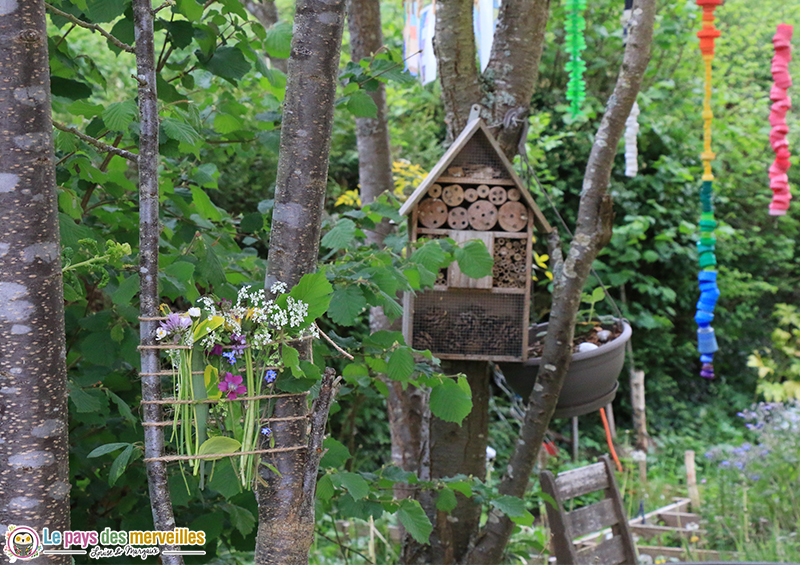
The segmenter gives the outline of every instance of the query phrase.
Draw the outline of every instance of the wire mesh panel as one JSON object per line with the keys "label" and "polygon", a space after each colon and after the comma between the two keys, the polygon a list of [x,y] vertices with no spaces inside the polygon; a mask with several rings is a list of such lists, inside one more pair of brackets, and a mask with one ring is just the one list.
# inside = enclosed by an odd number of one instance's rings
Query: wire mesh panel
{"label": "wire mesh panel", "polygon": [[506,168],[483,132],[479,130],[466,143],[452,162],[448,169],[448,173],[454,176],[491,179],[502,178],[506,179],[511,178]]}
{"label": "wire mesh panel", "polygon": [[523,353],[523,329],[525,325],[525,294],[496,294],[478,291],[439,291],[433,290],[416,295],[413,322],[413,347],[417,349],[430,349],[433,354],[445,358],[458,358],[466,356],[478,356],[488,359],[496,357],[521,357]]}

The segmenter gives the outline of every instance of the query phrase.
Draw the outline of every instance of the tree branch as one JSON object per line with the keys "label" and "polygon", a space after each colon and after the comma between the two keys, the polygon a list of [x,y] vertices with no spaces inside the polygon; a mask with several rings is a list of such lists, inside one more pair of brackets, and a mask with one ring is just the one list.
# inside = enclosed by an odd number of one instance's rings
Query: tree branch
{"label": "tree branch", "polygon": [[53,126],[57,129],[64,132],[72,134],[101,151],[119,156],[133,162],[138,162],[139,156],[128,151],[103,142],[93,137],[87,135],[70,126],[67,126],[59,122],[54,121]]}
{"label": "tree branch", "polygon": [[[538,80],[538,72],[544,44],[546,26],[549,14],[550,0],[502,0],[489,63],[484,73],[487,93],[494,102],[491,109],[496,138],[507,156],[515,154],[522,124],[527,122],[531,98]],[[505,119],[510,111],[516,111],[516,119],[510,122]]]}
{"label": "tree branch", "polygon": [[314,503],[317,477],[320,461],[324,453],[323,444],[329,411],[339,387],[342,377],[337,377],[334,369],[327,367],[323,375],[319,395],[312,405],[311,418],[311,430],[309,435],[308,452],[304,474],[304,482],[303,487],[305,500],[305,504],[313,507]]}
{"label": "tree branch", "polygon": [[103,36],[110,42],[121,50],[131,53],[135,52],[135,48],[119,40],[111,34],[98,25],[86,22],[68,13],[62,11],[48,3],[45,4],[47,10],[52,13],[66,19],[75,25],[100,33]]}
{"label": "tree branch", "polygon": [[464,128],[467,124],[471,106],[482,99],[482,93],[478,79],[478,71],[475,59],[476,50],[473,26],[473,0],[449,0],[438,2],[436,6],[434,49],[437,60],[437,66],[446,113],[445,121],[448,129],[448,141],[452,141]]}
{"label": "tree branch", "polygon": [[[618,143],[624,131],[625,122],[638,93],[650,55],[657,0],[637,0],[634,5],[630,36],[617,82],[598,130],[585,173],[576,229],[569,252],[555,281],[552,310],[536,385],[531,395],[520,435],[499,488],[500,494],[521,497],[524,493],[546,430],[552,417],[570,361],[575,318],[580,302],[580,296],[595,257],[611,237],[613,207],[607,188]],[[513,528],[511,519],[494,509],[466,561],[470,564],[498,564]]]}

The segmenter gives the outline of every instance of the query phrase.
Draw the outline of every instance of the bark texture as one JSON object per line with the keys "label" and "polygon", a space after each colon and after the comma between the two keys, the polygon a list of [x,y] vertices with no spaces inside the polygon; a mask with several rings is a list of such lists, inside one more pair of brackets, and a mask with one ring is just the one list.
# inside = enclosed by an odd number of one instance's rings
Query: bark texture
{"label": "bark texture", "polygon": [[[278,280],[292,287],[305,274],[315,271],[317,265],[321,220],[326,187],[336,85],[344,20],[345,0],[302,0],[297,2],[284,108],[272,228],[270,242],[266,289]],[[307,563],[314,532],[313,504],[306,503],[307,489],[313,487],[306,478],[309,461],[306,451],[291,451],[277,454],[269,461],[281,472],[277,475],[264,467],[257,489],[259,520],[255,560],[259,564],[279,563],[289,565]],[[307,443],[306,424],[302,421],[275,422],[273,432],[278,448]],[[307,414],[306,401],[301,397],[292,397],[276,402],[275,415],[279,418]]]}
{"label": "bark texture", "polygon": [[[158,172],[159,156],[159,122],[156,85],[153,18],[150,0],[133,0],[133,13],[134,17],[140,127],[138,167],[139,173],[139,233],[140,313],[143,318],[158,317],[159,292],[158,288],[159,194]],[[167,531],[176,527],[168,486],[166,463],[157,461],[146,463],[149,494],[155,529]],[[142,400],[161,400],[160,376],[151,375],[160,369],[158,351],[153,349],[141,349]],[[164,441],[163,428],[156,426],[145,426],[145,459],[160,457],[164,455]],[[143,319],[140,323],[140,338],[142,345],[156,345],[155,334],[157,322]],[[161,404],[146,404],[143,408],[144,421],[163,421]],[[162,555],[163,562],[168,565],[183,564],[182,556]],[[177,550],[177,546],[165,546],[161,549]]]}
{"label": "bark texture", "polygon": [[[613,205],[607,188],[617,147],[649,61],[656,7],[655,0],[635,0],[631,23],[630,36],[617,82],[596,135],[585,173],[575,233],[567,257],[554,275],[553,304],[537,384],[531,395],[520,435],[499,488],[500,494],[521,497],[524,493],[546,430],[551,420],[571,358],[570,350],[581,293],[590,271],[593,260],[611,238],[613,218]],[[467,563],[484,565],[499,563],[513,528],[511,520],[496,510],[492,510],[486,523],[468,557]]]}
{"label": "bark texture", "polygon": [[493,131],[506,155],[510,158],[515,154],[520,134],[529,114],[530,101],[538,79],[538,69],[543,49],[544,37],[549,12],[550,0],[506,0],[501,5],[489,63],[481,75],[476,65],[472,2],[468,0],[445,0],[436,3],[436,24],[434,44],[448,128],[448,142],[452,141],[466,126],[472,105],[477,103],[482,106],[482,116]]}
{"label": "bark texture", "polygon": [[[56,202],[48,53],[44,1],[21,1],[0,1],[0,130],[0,540],[4,543],[9,525],[28,526],[40,532],[44,526],[54,530],[69,530],[69,495],[67,405],[63,299],[59,227]],[[41,556],[34,562],[68,564],[72,560],[69,556]]]}

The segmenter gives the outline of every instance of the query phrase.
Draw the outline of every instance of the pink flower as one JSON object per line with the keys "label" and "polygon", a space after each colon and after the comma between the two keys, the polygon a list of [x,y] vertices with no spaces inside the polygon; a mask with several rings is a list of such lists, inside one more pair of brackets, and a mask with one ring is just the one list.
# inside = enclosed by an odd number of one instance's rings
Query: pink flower
{"label": "pink flower", "polygon": [[246,392],[246,387],[242,384],[243,380],[242,375],[234,375],[230,372],[226,372],[224,380],[219,383],[218,386],[219,390],[223,392],[227,392],[228,399],[235,400],[238,395],[244,395]]}

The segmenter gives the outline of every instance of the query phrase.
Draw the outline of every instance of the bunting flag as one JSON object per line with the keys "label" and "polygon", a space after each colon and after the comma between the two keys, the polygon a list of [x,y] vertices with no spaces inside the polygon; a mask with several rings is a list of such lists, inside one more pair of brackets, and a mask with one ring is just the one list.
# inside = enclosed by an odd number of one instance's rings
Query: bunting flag
{"label": "bunting flag", "polygon": [[788,170],[790,166],[790,153],[786,136],[789,130],[786,120],[786,115],[791,106],[791,100],[787,91],[791,87],[792,82],[788,67],[791,57],[791,41],[793,33],[793,26],[785,24],[779,24],[773,40],[775,53],[771,68],[774,84],[771,90],[770,98],[773,102],[769,119],[771,127],[770,142],[776,157],[769,169],[770,187],[773,192],[773,200],[769,207],[769,214],[775,216],[785,215],[791,199],[788,180]]}
{"label": "bunting flag", "polygon": [[584,33],[586,24],[583,14],[587,6],[587,0],[568,0],[569,13],[566,26],[565,40],[570,57],[566,67],[569,77],[567,88],[566,97],[570,104],[570,112],[573,117],[583,115],[582,106],[586,97],[584,76],[586,65],[582,58],[581,54],[586,48]]}
{"label": "bunting flag", "polygon": [[722,34],[714,25],[714,10],[725,0],[696,0],[697,5],[703,8],[702,28],[697,34],[700,40],[700,46],[705,68],[705,91],[702,116],[704,121],[704,150],[701,156],[704,167],[704,173],[702,178],[701,199],[702,210],[699,224],[701,235],[698,245],[700,271],[698,277],[700,292],[695,319],[698,325],[698,349],[702,366],[700,376],[707,378],[714,378],[713,359],[718,346],[711,322],[714,317],[714,311],[720,292],[717,286],[717,277],[715,249],[716,240],[714,233],[717,224],[714,217],[713,204],[713,177],[711,163],[716,155],[711,151],[712,143],[711,127],[713,118],[711,107],[712,83],[712,64],[714,56],[715,40]]}

